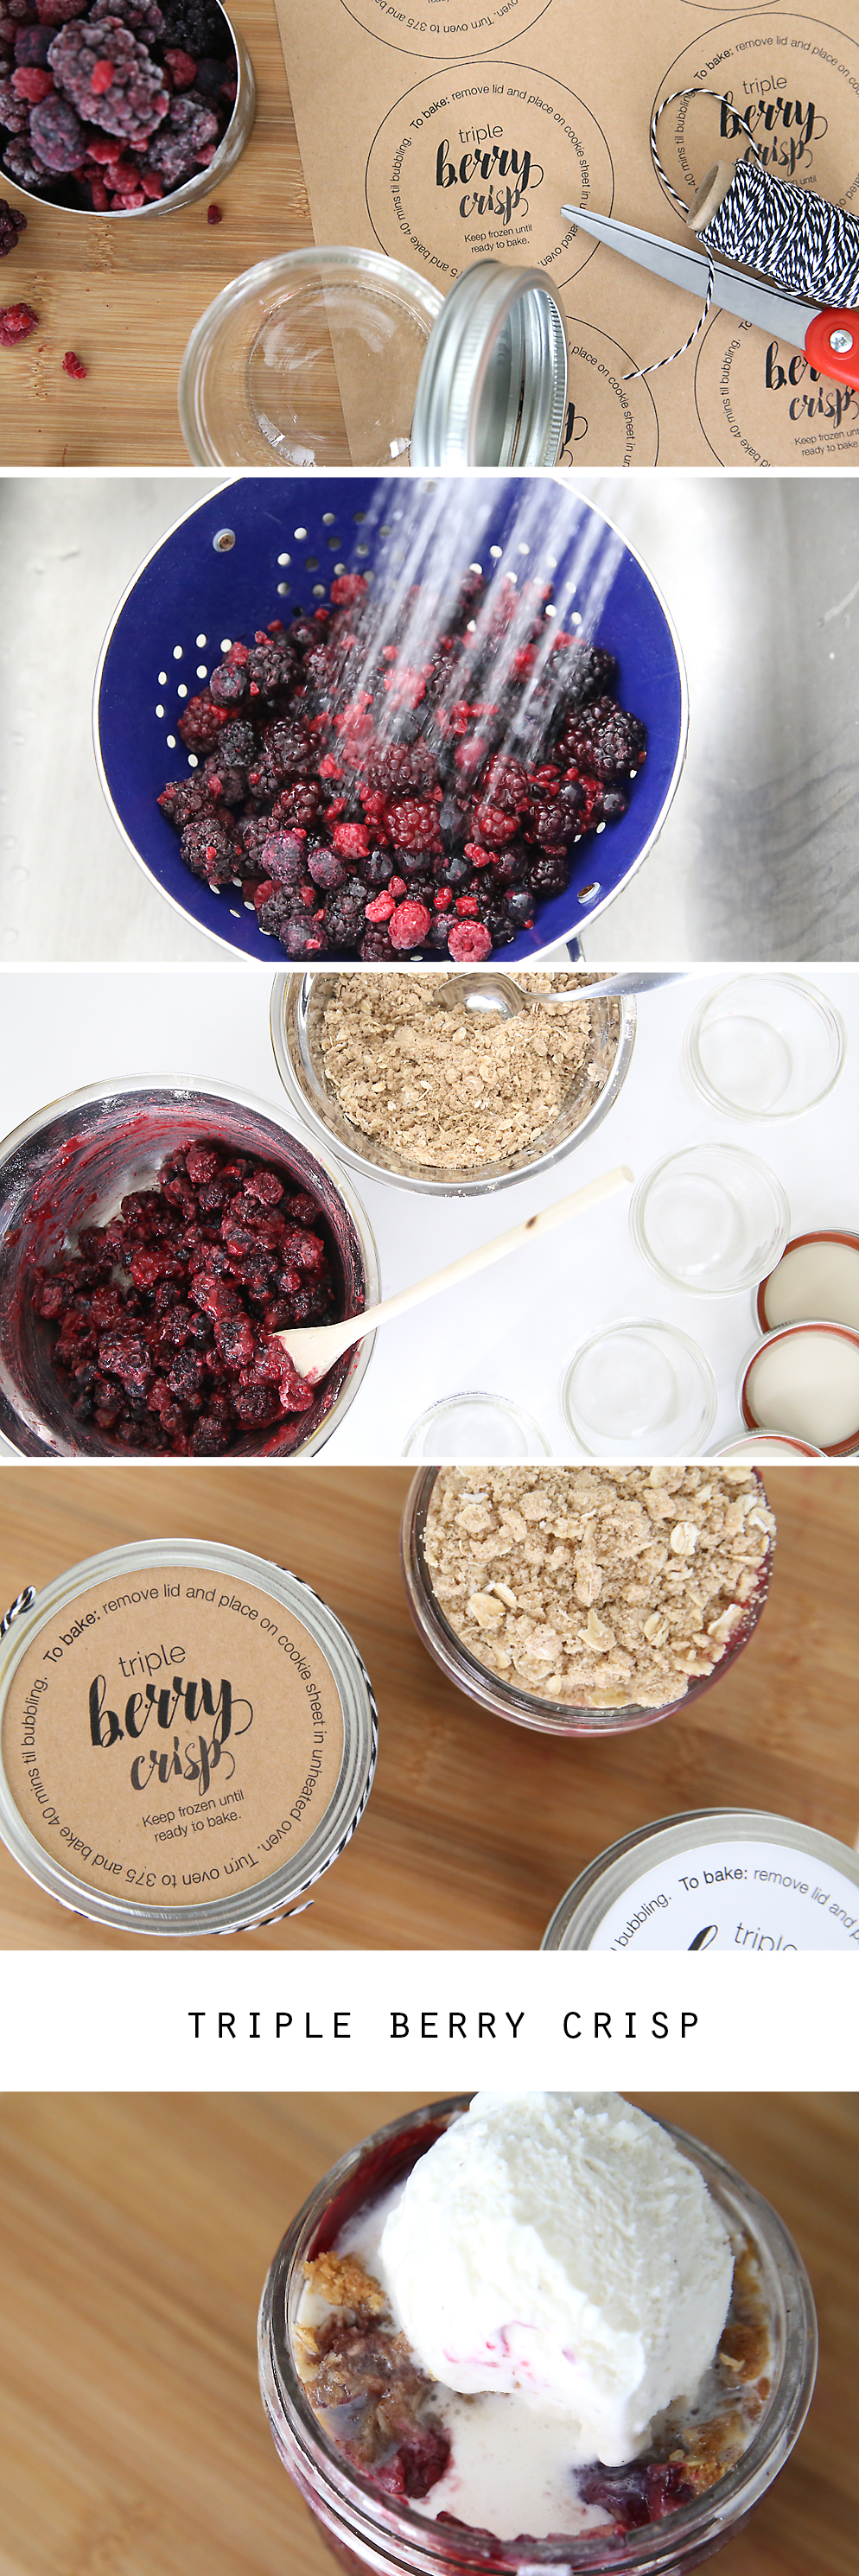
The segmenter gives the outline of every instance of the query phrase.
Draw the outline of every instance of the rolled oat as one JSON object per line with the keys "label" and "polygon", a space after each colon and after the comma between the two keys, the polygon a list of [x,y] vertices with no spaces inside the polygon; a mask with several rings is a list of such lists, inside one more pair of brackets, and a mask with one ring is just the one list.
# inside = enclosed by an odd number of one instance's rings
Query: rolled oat
{"label": "rolled oat", "polygon": [[[582,1009],[501,1016],[441,1010],[438,999],[443,973],[342,974],[324,1011],[321,1042],[327,1082],[356,1130],[416,1166],[465,1170],[508,1161],[548,1134],[573,1090],[583,1095],[583,1116],[608,1080],[621,1023],[618,1005],[608,1004],[609,1044],[601,1040],[583,988]],[[516,977],[527,993],[576,988],[582,979],[529,972]]]}
{"label": "rolled oat", "polygon": [[684,1697],[692,1681],[713,1671],[742,1620],[774,1540],[775,1522],[754,1472],[733,1469],[635,1465],[628,1467],[442,1467],[436,1477],[425,1525],[424,1559],[436,1598],[449,1625],[480,1664],[531,1696],[582,1707],[660,1707]]}

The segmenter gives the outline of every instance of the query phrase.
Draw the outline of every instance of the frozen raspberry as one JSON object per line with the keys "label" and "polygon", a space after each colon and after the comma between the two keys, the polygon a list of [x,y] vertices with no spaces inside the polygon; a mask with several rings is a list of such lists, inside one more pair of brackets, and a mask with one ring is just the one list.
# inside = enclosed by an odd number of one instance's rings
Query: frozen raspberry
{"label": "frozen raspberry", "polygon": [[89,4],[89,0],[36,0],[39,21],[47,27],[58,28],[85,15]]}
{"label": "frozen raspberry", "polygon": [[62,363],[63,369],[70,377],[80,380],[85,379],[88,373],[87,367],[74,352],[68,351],[64,355]]}
{"label": "frozen raspberry", "polygon": [[0,347],[13,347],[30,335],[38,325],[39,317],[31,307],[24,302],[0,310]]}
{"label": "frozen raspberry", "polygon": [[0,257],[7,255],[16,247],[20,232],[26,228],[27,218],[9,205],[5,199],[0,198]]}
{"label": "frozen raspberry", "polygon": [[333,605],[339,607],[352,605],[364,597],[367,592],[367,580],[362,574],[338,576],[331,585],[331,598]]}
{"label": "frozen raspberry", "polygon": [[393,947],[397,950],[409,950],[417,947],[425,940],[431,925],[431,913],[423,903],[409,899],[398,904],[390,920],[389,935]]}
{"label": "frozen raspberry", "polygon": [[195,82],[197,71],[197,64],[191,56],[179,48],[170,48],[165,51],[164,60],[171,74],[174,89],[178,91],[188,88]]}
{"label": "frozen raspberry", "polygon": [[491,952],[493,942],[489,930],[479,921],[458,921],[448,932],[447,944],[450,955],[459,963],[482,962]]}
{"label": "frozen raspberry", "polygon": [[16,69],[12,77],[12,86],[17,96],[31,105],[37,105],[54,91],[54,80],[50,71],[37,65],[25,66]]}
{"label": "frozen raspberry", "polygon": [[365,917],[367,922],[377,925],[390,921],[396,910],[394,898],[387,892],[382,892],[367,904]]}
{"label": "frozen raspberry", "polygon": [[207,223],[212,226],[219,224],[222,220],[222,210],[216,203],[210,202],[207,211]]}
{"label": "frozen raspberry", "polygon": [[346,858],[355,860],[365,858],[369,855],[370,841],[367,829],[362,825],[337,823],[333,832],[333,844],[335,849]]}

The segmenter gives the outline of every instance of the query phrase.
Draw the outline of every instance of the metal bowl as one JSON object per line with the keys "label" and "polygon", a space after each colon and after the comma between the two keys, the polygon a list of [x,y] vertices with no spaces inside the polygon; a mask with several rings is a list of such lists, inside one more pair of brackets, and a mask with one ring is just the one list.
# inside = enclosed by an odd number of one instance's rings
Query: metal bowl
{"label": "metal bowl", "polygon": [[211,193],[238,161],[250,137],[256,113],[256,89],[251,61],[244,42],[220,0],[216,0],[227,25],[235,53],[237,72],[237,91],[232,113],[212,162],[178,187],[140,208],[98,212],[65,202],[61,194],[46,195],[39,190],[27,188],[0,168],[0,184],[10,186],[31,205],[91,222],[138,221],[155,218],[177,208],[183,208]]}
{"label": "metal bowl", "polygon": [[326,1006],[341,976],[318,968],[311,973],[285,972],[274,977],[270,1021],[275,1059],[291,1105],[314,1133],[334,1144],[338,1159],[355,1171],[434,1197],[477,1195],[550,1169],[597,1127],[615,1102],[628,1070],[635,1037],[636,1005],[630,996],[599,1000],[590,1006],[597,1058],[607,1074],[598,1093],[582,1071],[551,1128],[536,1140],[532,1151],[524,1150],[502,1162],[464,1169],[414,1165],[391,1149],[366,1136],[350,1122],[326,1076],[321,1040]]}
{"label": "metal bowl", "polygon": [[[316,1157],[249,1094],[215,1085],[139,1079],[84,1089],[35,1113],[0,1145],[0,1433],[25,1456],[126,1456],[131,1454],[73,1415],[60,1380],[51,1367],[52,1335],[32,1308],[28,1292],[34,1270],[58,1254],[84,1224],[104,1222],[131,1189],[153,1186],[159,1165],[171,1150],[204,1136],[274,1161],[318,1200],[340,1279],[340,1310],[350,1316],[379,1301],[378,1257],[369,1221],[360,1201],[329,1156]],[[369,1363],[374,1337],[369,1336],[336,1363],[309,1412],[240,1439],[226,1455],[231,1460],[312,1455],[325,1443],[353,1400]]]}

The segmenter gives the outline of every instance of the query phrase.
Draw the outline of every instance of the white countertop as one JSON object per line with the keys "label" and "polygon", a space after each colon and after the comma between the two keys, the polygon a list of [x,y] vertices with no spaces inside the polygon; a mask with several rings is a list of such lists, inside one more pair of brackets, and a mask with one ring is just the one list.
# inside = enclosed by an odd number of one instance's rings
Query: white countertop
{"label": "white countertop", "polygon": [[[721,1399],[713,1443],[740,1433],[735,1393],[738,1367],[755,1338],[750,1291],[721,1297],[672,1290],[640,1257],[630,1236],[627,1194],[623,1195],[386,1328],[378,1338],[363,1385],[322,1455],[333,1463],[396,1461],[415,1420],[436,1398],[471,1389],[515,1399],[538,1420],[554,1456],[578,1455],[559,1410],[559,1378],[575,1350],[596,1327],[622,1317],[662,1317],[679,1325],[704,1349],[715,1372]],[[820,1226],[859,1228],[855,1141],[859,1130],[859,971],[829,966],[809,976],[843,1015],[849,1041],[840,1078],[827,1100],[799,1118],[775,1121],[722,1118],[709,1110],[684,1075],[682,1034],[701,996],[727,980],[725,970],[698,974],[639,1002],[637,1038],[625,1084],[600,1128],[548,1174],[475,1199],[431,1199],[349,1174],[366,1208],[379,1250],[383,1295],[426,1275],[616,1164],[629,1163],[638,1180],[673,1148],[715,1138],[746,1147],[772,1166],[788,1192],[792,1234]],[[137,1073],[226,1082],[251,1092],[313,1146],[314,1137],[290,1112],[269,1041],[270,979],[255,968],[170,968],[22,969],[0,971],[0,1095],[5,1133],[59,1095]]]}

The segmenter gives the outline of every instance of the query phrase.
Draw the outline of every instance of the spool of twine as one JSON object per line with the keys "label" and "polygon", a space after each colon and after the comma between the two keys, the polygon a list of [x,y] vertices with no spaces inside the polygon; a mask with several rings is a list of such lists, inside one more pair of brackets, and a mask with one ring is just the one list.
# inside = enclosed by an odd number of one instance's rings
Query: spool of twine
{"label": "spool of twine", "polygon": [[688,214],[689,225],[708,250],[734,264],[752,267],[773,283],[801,297],[826,305],[850,308],[859,302],[859,221],[843,209],[831,204],[809,189],[792,186],[761,165],[743,159],[734,164],[718,164],[701,186]]}

